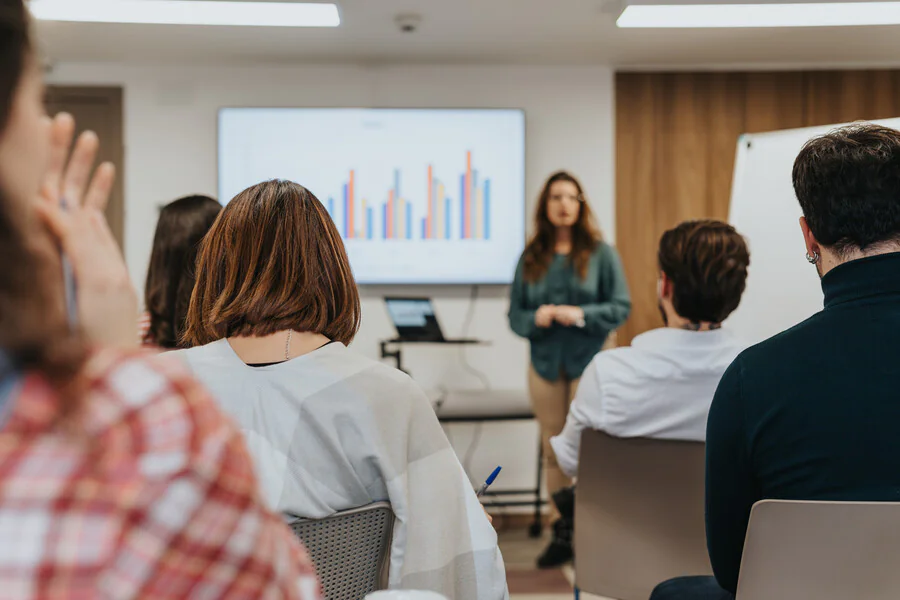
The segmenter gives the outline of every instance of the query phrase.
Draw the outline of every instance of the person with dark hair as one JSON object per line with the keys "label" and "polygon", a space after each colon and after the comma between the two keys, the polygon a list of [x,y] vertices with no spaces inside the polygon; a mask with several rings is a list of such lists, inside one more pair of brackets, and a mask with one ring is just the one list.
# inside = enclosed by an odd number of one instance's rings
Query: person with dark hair
{"label": "person with dark hair", "polygon": [[425,394],[406,374],[348,350],[360,323],[360,299],[341,236],[323,204],[309,191],[294,182],[274,180],[248,188],[229,202],[201,244],[196,283],[187,317],[186,340],[193,348],[176,352],[207,385],[244,432],[269,504],[289,520],[316,518],[386,500],[397,517],[393,538],[389,579],[390,588],[432,590],[457,599],[501,600],[508,597],[504,565],[495,533]]}
{"label": "person with dark hair", "polygon": [[141,338],[145,344],[165,349],[173,349],[181,346],[187,312],[195,281],[196,260],[201,240],[209,230],[222,208],[219,202],[207,196],[193,195],[175,200],[162,208],[157,225],[144,292],[146,311],[146,329],[142,333]]}
{"label": "person with dark hair", "polygon": [[737,337],[722,327],[722,323],[738,306],[745,288],[750,258],[745,241],[733,227],[719,220],[687,221],[662,234],[658,254],[659,273],[658,300],[665,326],[636,336],[631,345],[598,353],[586,369],[562,433],[550,440],[562,469],[573,478],[577,471],[581,432],[587,428],[601,430],[618,437],[641,437],[701,441],[705,440],[707,415],[716,388],[723,373],[745,346]]}
{"label": "person with dark hair", "polygon": [[[511,289],[509,323],[516,334],[529,340],[531,360],[528,376],[528,383],[533,409],[541,430],[547,487],[551,494],[571,484],[570,480],[560,469],[548,440],[562,430],[568,410],[584,368],[604,345],[609,335],[623,323],[630,313],[631,301],[620,260],[613,247],[603,242],[581,185],[571,174],[561,171],[550,176],[542,190],[535,215],[535,231],[519,262]],[[552,543],[537,561],[540,567],[559,566],[572,558],[571,553],[556,553]]]}
{"label": "person with dark hair", "polygon": [[183,598],[199,596],[221,598],[271,597],[313,600],[320,598],[318,583],[304,550],[279,518],[264,506],[241,435],[179,363],[140,354],[134,330],[138,302],[123,260],[102,214],[116,175],[112,164],[103,164],[91,175],[98,148],[97,135],[87,132],[72,145],[76,124],[68,114],[51,121],[44,114],[41,69],[31,41],[28,13],[23,0],[0,0],[0,257],[0,457],[0,578],[3,596],[19,598]]}
{"label": "person with dark hair", "polygon": [[762,499],[900,502],[900,439],[896,431],[900,413],[897,390],[900,385],[900,345],[896,344],[900,323],[900,132],[885,127],[862,123],[840,128],[809,141],[795,158],[792,182],[804,216],[799,220],[809,262],[818,271],[824,293],[824,310],[794,327],[742,352],[726,371],[715,394],[708,421],[706,510],[708,547],[715,577],[683,578],[665,582],[654,591],[653,599],[733,599],[737,589],[744,543],[752,505]]}
{"label": "person with dark hair", "polygon": [[[659,271],[658,302],[665,326],[636,336],[631,345],[598,353],[585,370],[562,433],[550,440],[560,465],[567,475],[574,477],[577,471],[581,437],[583,429],[597,429],[618,437],[641,437],[701,441],[705,439],[707,415],[717,385],[724,371],[745,346],[721,324],[738,306],[745,288],[750,258],[745,241],[733,227],[720,221],[701,220],[685,222],[663,234],[659,243],[658,258]],[[568,535],[558,535],[555,543],[571,545],[572,517],[560,508],[566,522]],[[557,494],[555,502],[573,507],[566,494]]]}

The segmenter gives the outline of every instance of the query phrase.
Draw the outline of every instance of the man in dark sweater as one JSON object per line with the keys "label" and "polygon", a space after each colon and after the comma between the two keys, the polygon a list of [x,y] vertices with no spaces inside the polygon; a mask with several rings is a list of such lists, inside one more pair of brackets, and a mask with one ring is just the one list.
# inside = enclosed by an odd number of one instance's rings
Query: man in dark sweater
{"label": "man in dark sweater", "polygon": [[707,541],[715,577],[688,577],[662,583],[650,599],[732,600],[737,588],[744,541],[752,505],[762,499],[854,501],[900,501],[900,400],[900,131],[866,124],[841,128],[808,142],[795,161],[792,181],[804,215],[800,222],[809,260],[821,276],[825,297],[824,310],[802,323],[742,353],[724,374],[713,401],[707,425]]}

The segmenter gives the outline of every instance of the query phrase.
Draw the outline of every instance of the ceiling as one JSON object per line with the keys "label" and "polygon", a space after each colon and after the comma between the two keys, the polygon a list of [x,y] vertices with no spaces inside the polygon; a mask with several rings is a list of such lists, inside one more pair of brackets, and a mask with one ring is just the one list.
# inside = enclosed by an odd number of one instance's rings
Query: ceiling
{"label": "ceiling", "polygon": [[[51,61],[122,61],[164,64],[171,63],[310,63],[347,62],[367,64],[408,63],[608,64],[623,68],[768,67],[900,66],[900,26],[829,28],[720,30],[622,30],[615,28],[616,0],[338,0],[343,23],[337,29],[303,29],[56,23],[38,23],[38,36]],[[393,21],[399,13],[420,13],[422,23],[415,33],[401,33]]]}

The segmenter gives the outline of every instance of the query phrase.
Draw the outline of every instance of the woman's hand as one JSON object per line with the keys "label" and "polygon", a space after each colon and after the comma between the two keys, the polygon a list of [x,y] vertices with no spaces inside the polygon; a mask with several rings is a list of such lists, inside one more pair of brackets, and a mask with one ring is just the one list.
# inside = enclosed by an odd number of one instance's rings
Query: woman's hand
{"label": "woman's hand", "polygon": [[567,327],[576,326],[584,322],[585,316],[583,309],[577,306],[557,306],[555,314],[555,320],[562,325]]}
{"label": "woman's hand", "polygon": [[93,169],[99,145],[98,137],[92,132],[83,132],[70,153],[76,125],[71,115],[62,113],[53,120],[50,162],[38,206],[39,213],[71,263],[76,284],[79,326],[90,343],[119,346],[136,346],[137,298],[121,253],[114,239],[103,214],[115,181],[115,168],[110,162]]}
{"label": "woman's hand", "polygon": [[551,305],[542,305],[535,313],[535,325],[540,328],[549,328],[553,323],[556,313],[558,307]]}

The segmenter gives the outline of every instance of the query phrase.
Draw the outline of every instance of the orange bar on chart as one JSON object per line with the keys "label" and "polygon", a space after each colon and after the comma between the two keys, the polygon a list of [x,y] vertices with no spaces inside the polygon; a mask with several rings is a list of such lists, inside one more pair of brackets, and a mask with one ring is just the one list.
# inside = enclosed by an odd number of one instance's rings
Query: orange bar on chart
{"label": "orange bar on chart", "polygon": [[428,239],[433,236],[433,222],[434,217],[433,212],[433,166],[429,164],[428,169],[427,181],[428,187],[428,205],[425,230],[425,238]]}
{"label": "orange bar on chart", "polygon": [[355,238],[355,230],[354,207],[355,203],[354,194],[354,170],[350,171],[348,186],[348,203],[347,207],[348,213],[347,217],[348,223],[347,234],[348,238]]}
{"label": "orange bar on chart", "polygon": [[470,239],[472,234],[471,227],[471,206],[472,200],[471,196],[472,180],[472,152],[468,150],[467,155],[466,167],[465,188],[464,211],[464,224],[463,239]]}
{"label": "orange bar on chart", "polygon": [[387,238],[391,240],[394,236],[394,193],[392,189],[389,192],[387,210]]}

